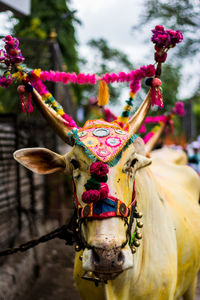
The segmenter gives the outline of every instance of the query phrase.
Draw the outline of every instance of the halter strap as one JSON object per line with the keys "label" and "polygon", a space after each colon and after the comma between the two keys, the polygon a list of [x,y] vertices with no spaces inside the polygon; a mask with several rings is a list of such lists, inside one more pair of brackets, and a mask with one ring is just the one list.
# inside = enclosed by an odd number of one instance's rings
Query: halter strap
{"label": "halter strap", "polygon": [[75,199],[78,212],[78,216],[81,218],[88,218],[101,219],[111,217],[115,217],[117,216],[125,218],[129,216],[136,203],[136,193],[135,182],[134,180],[133,187],[132,202],[127,206],[126,204],[117,198],[110,195],[106,198],[97,202],[93,203],[86,204],[83,208],[78,199],[76,192],[76,187],[74,182],[72,179],[73,194]]}

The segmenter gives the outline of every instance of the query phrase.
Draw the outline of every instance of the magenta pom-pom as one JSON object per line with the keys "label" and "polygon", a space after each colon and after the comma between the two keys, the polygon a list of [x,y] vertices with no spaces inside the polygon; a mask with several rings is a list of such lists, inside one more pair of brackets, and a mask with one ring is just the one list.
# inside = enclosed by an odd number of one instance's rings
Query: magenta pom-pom
{"label": "magenta pom-pom", "polygon": [[96,176],[101,177],[106,176],[106,174],[108,174],[109,170],[108,166],[105,163],[101,162],[95,162],[97,163],[92,163],[90,167],[90,173],[93,174],[98,175]]}
{"label": "magenta pom-pom", "polygon": [[158,78],[154,78],[152,81],[152,86],[154,87],[158,87],[162,85],[162,81]]}
{"label": "magenta pom-pom", "polygon": [[100,200],[100,192],[97,190],[90,190],[83,192],[82,197],[82,201],[85,203],[89,203],[96,202]]}

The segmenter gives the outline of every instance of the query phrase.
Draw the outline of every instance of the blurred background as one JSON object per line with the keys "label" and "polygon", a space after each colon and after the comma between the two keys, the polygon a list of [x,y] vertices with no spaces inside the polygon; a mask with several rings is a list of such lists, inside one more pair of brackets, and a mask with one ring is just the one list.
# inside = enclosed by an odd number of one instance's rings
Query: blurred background
{"label": "blurred background", "polygon": [[[199,160],[200,140],[198,136],[200,132],[200,56],[199,52],[200,40],[200,1],[177,0],[112,0],[108,1],[76,0],[67,1],[63,0],[2,0],[0,4],[0,37],[10,34],[18,38],[27,67],[61,71],[103,74],[109,72],[129,71],[145,65],[154,63],[154,45],[150,40],[152,35],[151,31],[156,25],[161,24],[166,28],[183,31],[184,41],[170,52],[167,61],[164,65],[161,77],[165,107],[161,112],[158,107],[151,110],[151,115],[158,115],[170,112],[177,101],[184,101],[186,113],[182,119],[174,117],[175,130],[173,134],[169,133],[164,137],[164,144],[172,144],[181,147],[193,157],[197,151]],[[21,113],[20,102],[16,90],[17,86],[13,86],[8,89],[0,88],[0,247],[5,248],[13,245],[65,223],[73,209],[73,203],[70,178],[59,174],[43,177],[33,174],[14,162],[11,154],[17,149],[27,147],[46,147],[54,151],[64,154],[69,150],[48,126],[35,108],[32,115]],[[101,117],[101,110],[94,105],[97,94],[97,86],[65,85],[58,83],[48,83],[47,87],[57,100],[64,108],[65,112],[81,124],[90,119]],[[128,97],[129,87],[125,84],[113,84],[110,88],[110,100],[109,107],[115,114],[119,115]],[[5,288],[9,273],[15,262],[2,260],[1,267],[5,269],[0,275],[0,299],[6,299],[14,299],[15,292]],[[30,270],[35,270],[36,277],[41,255],[39,251],[33,250],[27,259]],[[147,91],[144,83],[135,100],[134,111],[140,105]],[[26,278],[27,274],[22,267],[22,277]],[[20,285],[15,277],[16,292]],[[3,298],[1,298],[1,290],[5,291]],[[24,260],[20,255],[20,261]]]}

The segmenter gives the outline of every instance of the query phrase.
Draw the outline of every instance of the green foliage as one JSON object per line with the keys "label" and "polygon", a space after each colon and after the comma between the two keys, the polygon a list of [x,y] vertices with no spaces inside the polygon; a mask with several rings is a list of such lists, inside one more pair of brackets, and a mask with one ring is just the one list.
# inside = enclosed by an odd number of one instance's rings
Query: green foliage
{"label": "green foliage", "polygon": [[[129,59],[127,55],[118,49],[112,48],[108,45],[108,42],[104,39],[101,38],[97,40],[93,39],[91,39],[88,43],[88,45],[96,52],[95,61],[95,66],[97,61],[99,60],[97,73],[99,73],[103,74],[107,72],[116,72],[121,71],[121,68],[124,68],[128,70],[131,70],[133,66]],[[96,62],[96,58],[98,59]]]}
{"label": "green foliage", "polygon": [[[183,42],[174,49],[173,48],[174,55],[172,59],[175,63],[180,62],[183,66],[186,61],[191,64],[191,61],[200,67],[199,62],[199,57],[200,35],[196,33],[199,32],[200,22],[200,0],[193,1],[185,0],[180,1],[178,0],[144,0],[143,11],[141,15],[138,24],[135,28],[143,28],[147,23],[151,23],[153,26],[157,24],[163,24],[167,28],[171,28],[175,30],[182,30],[184,39]],[[200,79],[199,81],[199,87],[200,85]],[[194,94],[197,92],[195,90]]]}
{"label": "green foliage", "polygon": [[[54,67],[53,62],[54,58],[52,58],[51,44],[48,42],[52,31],[56,31],[57,37],[57,41],[61,50],[63,61],[69,72],[76,71],[74,72],[79,72],[78,61],[79,61],[77,49],[77,41],[75,35],[74,23],[80,23],[76,18],[73,11],[70,10],[65,0],[52,0],[46,1],[32,0],[31,14],[30,16],[14,17],[17,21],[12,30],[12,35],[18,37],[31,39],[26,41],[20,41],[20,48],[25,59],[26,65],[31,68],[41,68],[44,70],[52,69]],[[7,90],[0,88],[0,112],[16,112],[19,108],[19,98],[15,87],[11,87]],[[77,98],[81,99],[81,89],[75,85],[73,88],[73,93]],[[49,85],[51,91],[53,92],[53,86]]]}
{"label": "green foliage", "polygon": [[[144,28],[147,23],[152,24],[152,28],[158,24],[162,24],[166,28],[171,28],[175,30],[182,30],[184,39],[183,42],[174,49],[173,50],[173,55],[170,60],[176,65],[178,63],[180,69],[180,66],[184,66],[187,62],[188,68],[188,73],[191,75],[190,78],[195,75],[191,68],[193,63],[198,70],[200,66],[199,61],[199,57],[200,35],[198,34],[200,25],[200,0],[193,1],[187,0],[144,0],[143,10],[140,16],[138,24],[135,28]],[[168,76],[163,73],[161,78],[163,82],[164,100],[165,98],[168,106],[170,99],[175,99],[173,94],[176,89],[176,84],[180,84],[180,71],[179,72],[179,82],[176,81],[176,75],[174,76],[173,72]],[[193,93],[193,95],[191,98],[194,102],[197,101],[199,88],[200,84],[200,79],[196,89]],[[196,117],[196,123],[198,127],[198,121]],[[171,77],[175,79],[174,84]],[[200,77],[197,73],[196,76]]]}
{"label": "green foliage", "polygon": [[78,71],[78,54],[76,49],[77,41],[75,35],[74,22],[79,22],[74,15],[74,14],[69,8],[65,0],[47,0],[49,1],[32,0],[31,15],[17,18],[18,22],[13,29],[13,34],[19,37],[26,37],[40,39],[44,39],[49,37],[52,30],[55,30],[57,35],[57,40],[61,49],[62,54],[65,62],[69,71]]}
{"label": "green foliage", "polygon": [[170,112],[177,101],[180,101],[180,99],[178,99],[178,92],[180,84],[181,77],[180,72],[180,67],[178,66],[173,66],[169,64],[164,64],[163,67],[163,69],[161,77],[163,84],[162,83],[163,95],[164,104],[165,106],[163,112]]}
{"label": "green foliage", "polygon": [[154,22],[161,23],[167,27],[177,30],[177,29],[181,30],[184,34],[184,43],[176,49],[179,49],[179,54],[183,57],[187,57],[199,53],[200,36],[197,33],[199,29],[200,25],[200,20],[199,16],[200,12],[200,0],[193,1],[185,0],[180,1],[178,0],[144,0],[143,10],[138,27],[144,25],[148,22]]}
{"label": "green foliage", "polygon": [[193,110],[195,117],[195,123],[197,135],[199,135],[200,131],[200,89],[199,89],[196,94],[194,98],[192,99],[194,103]]}

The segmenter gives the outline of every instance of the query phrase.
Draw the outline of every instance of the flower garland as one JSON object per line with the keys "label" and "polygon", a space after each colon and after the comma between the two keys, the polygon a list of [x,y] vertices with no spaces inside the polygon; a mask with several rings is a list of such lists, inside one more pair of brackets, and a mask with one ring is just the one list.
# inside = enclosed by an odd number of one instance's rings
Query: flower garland
{"label": "flower garland", "polygon": [[137,90],[140,89],[140,81],[145,77],[154,76],[155,74],[155,68],[154,66],[150,64],[151,65],[144,66],[136,70],[133,70],[128,73],[123,72],[115,73],[110,73],[112,74],[107,73],[101,76],[98,76],[94,74],[86,74],[80,73],[78,74],[74,73],[70,73],[50,71],[41,71],[39,68],[37,71],[36,76],[43,81],[48,81],[61,82],[65,84],[71,83],[82,84],[88,84],[95,85],[97,82],[102,80],[106,82],[107,84],[117,82],[129,82],[134,81],[135,83],[134,82],[133,92],[139,91]]}
{"label": "flower garland", "polygon": [[[156,53],[154,57],[157,64],[156,68],[151,64],[129,72],[127,73],[123,72],[107,74],[100,76],[94,74],[72,73],[49,71],[42,71],[39,69],[29,70],[24,66],[20,66],[24,59],[19,48],[19,41],[8,34],[3,40],[5,43],[4,49],[0,49],[0,63],[2,63],[6,66],[6,70],[0,78],[0,86],[6,88],[16,80],[25,85],[25,88],[20,87],[18,89],[22,111],[27,110],[30,114],[33,110],[33,107],[31,103],[31,95],[33,86],[40,94],[44,102],[49,105],[65,120],[66,126],[78,128],[78,127],[71,117],[64,113],[62,106],[56,101],[52,95],[46,88],[42,82],[47,81],[62,82],[65,84],[73,83],[80,84],[90,84],[94,85],[98,82],[108,84],[116,82],[130,82],[130,89],[129,98],[120,117],[118,118],[118,122],[122,124],[122,126],[127,123],[132,110],[134,97],[141,87],[141,80],[146,77],[151,77],[146,80],[146,84],[151,87],[150,92],[152,101],[152,105],[158,105],[163,107],[162,95],[160,90],[161,82],[159,78],[161,73],[161,65],[166,59],[168,50],[182,41],[183,37],[181,31],[165,30],[163,26],[157,25],[153,31],[152,29],[153,35],[151,39],[155,46]],[[28,93],[27,100],[25,100],[25,93]],[[103,101],[101,105],[105,105],[106,101]]]}
{"label": "flower garland", "polygon": [[43,84],[41,80],[37,80],[37,76],[35,76],[35,72],[37,72],[37,70],[32,70],[31,72],[30,81],[33,86],[38,92],[41,96],[43,101],[50,106],[56,111],[56,113],[60,115],[65,121],[66,126],[71,127],[79,128],[74,120],[68,115],[64,112],[63,108],[55,99],[51,93],[47,90],[45,85]]}

